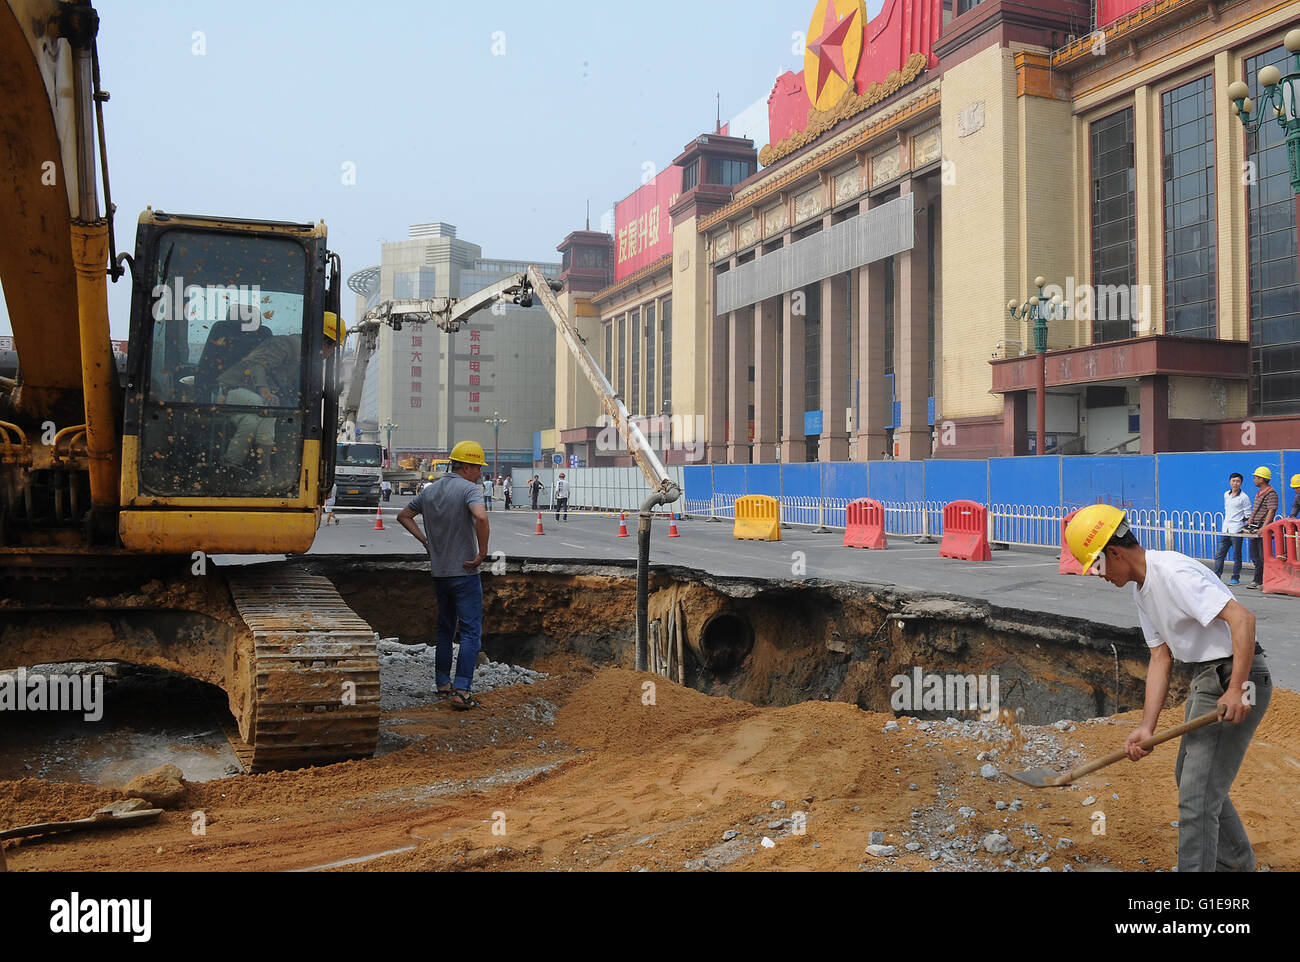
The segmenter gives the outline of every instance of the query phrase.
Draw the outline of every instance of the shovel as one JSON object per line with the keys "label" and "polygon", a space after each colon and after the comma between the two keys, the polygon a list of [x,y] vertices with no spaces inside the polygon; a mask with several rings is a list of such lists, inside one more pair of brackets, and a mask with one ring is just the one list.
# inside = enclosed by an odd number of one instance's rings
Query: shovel
{"label": "shovel", "polygon": [[[1059,773],[1048,767],[1035,768],[1018,773],[1007,773],[1012,778],[1033,788],[1059,787],[1069,785],[1076,779],[1127,757],[1126,749],[1120,749],[1101,758],[1081,765],[1064,773]],[[1220,708],[1136,743],[1146,750],[1174,738],[1218,721],[1223,713]]]}

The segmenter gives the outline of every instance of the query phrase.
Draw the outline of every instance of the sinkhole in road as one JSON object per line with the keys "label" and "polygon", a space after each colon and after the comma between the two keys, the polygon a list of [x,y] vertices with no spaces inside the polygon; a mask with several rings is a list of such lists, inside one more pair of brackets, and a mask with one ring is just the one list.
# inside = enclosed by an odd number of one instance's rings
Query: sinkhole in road
{"label": "sinkhole in road", "polygon": [[[1027,725],[1107,715],[1142,705],[1147,652],[1138,632],[1030,610],[1001,608],[979,600],[876,584],[721,577],[682,567],[658,566],[650,574],[648,614],[661,635],[675,623],[681,627],[685,684],[697,690],[766,706],[783,706],[809,700],[844,700],[865,709],[928,718],[985,716],[990,696]],[[597,665],[635,666],[635,571],[629,564],[531,560],[506,564],[504,572],[484,574],[484,649],[493,660],[527,666],[554,655],[573,654]],[[349,605],[384,637],[396,637],[407,643],[433,643],[436,613],[427,567],[406,557],[347,559],[334,556],[292,562],[331,579]],[[1182,697],[1188,678],[1175,674],[1170,695]]]}

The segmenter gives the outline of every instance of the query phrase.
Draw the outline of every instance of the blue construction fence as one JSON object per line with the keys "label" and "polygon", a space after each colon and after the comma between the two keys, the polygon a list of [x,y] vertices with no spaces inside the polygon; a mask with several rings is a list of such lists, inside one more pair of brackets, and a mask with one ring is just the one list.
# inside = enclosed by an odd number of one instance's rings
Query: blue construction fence
{"label": "blue construction fence", "polygon": [[899,535],[942,535],[942,506],[959,498],[984,504],[990,511],[990,540],[1017,545],[1060,547],[1060,520],[1073,509],[1104,502],[1124,509],[1144,546],[1182,551],[1195,557],[1213,558],[1222,521],[1224,492],[1233,471],[1244,475],[1243,491],[1254,498],[1253,473],[1261,466],[1270,468],[1282,515],[1288,514],[1294,494],[1288,479],[1300,471],[1300,449],[1276,451],[1175,453],[1150,456],[1037,456],[970,461],[950,460],[744,465],[700,465],[684,467],[685,509],[688,514],[733,517],[735,497],[760,493],[779,498],[784,523],[844,527],[847,503],[868,496],[885,505],[887,533]]}

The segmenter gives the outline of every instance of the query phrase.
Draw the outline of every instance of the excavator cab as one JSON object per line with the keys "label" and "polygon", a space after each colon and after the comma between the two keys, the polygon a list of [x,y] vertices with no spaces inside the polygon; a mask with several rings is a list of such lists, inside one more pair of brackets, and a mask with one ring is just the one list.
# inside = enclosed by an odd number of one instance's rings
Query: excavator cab
{"label": "excavator cab", "polygon": [[321,496],[332,480],[337,393],[335,373],[340,278],[336,259],[326,251],[325,225],[210,218],[149,210],[140,216],[137,234],[123,431],[120,534],[124,547],[156,553],[306,551],[313,542]]}

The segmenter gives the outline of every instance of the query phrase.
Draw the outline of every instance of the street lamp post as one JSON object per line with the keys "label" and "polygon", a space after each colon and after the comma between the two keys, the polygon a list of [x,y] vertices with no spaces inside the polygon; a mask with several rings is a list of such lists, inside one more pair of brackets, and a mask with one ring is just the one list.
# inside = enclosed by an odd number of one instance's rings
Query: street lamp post
{"label": "street lamp post", "polygon": [[499,438],[499,429],[501,425],[508,423],[508,419],[500,418],[498,412],[495,412],[492,418],[485,419],[485,423],[490,424],[494,427],[494,450],[493,473],[494,478],[499,476],[498,454]]}
{"label": "street lamp post", "polygon": [[1041,275],[1033,280],[1039,294],[1030,297],[1022,306],[1013,299],[1008,304],[1008,312],[1017,323],[1023,320],[1033,319],[1034,349],[1039,358],[1037,377],[1036,406],[1036,455],[1045,455],[1045,404],[1046,358],[1048,334],[1047,308],[1049,304],[1055,309],[1059,309],[1063,299],[1059,293],[1047,299],[1043,290],[1047,280]]}
{"label": "street lamp post", "polygon": [[1296,197],[1297,225],[1300,229],[1300,28],[1289,32],[1284,39],[1285,49],[1294,56],[1292,70],[1284,76],[1276,66],[1270,65],[1261,69],[1258,78],[1262,93],[1258,113],[1254,103],[1249,96],[1249,87],[1242,81],[1236,81],[1230,85],[1227,92],[1228,98],[1248,134],[1255,134],[1267,121],[1271,104],[1272,114],[1285,134],[1289,162],[1291,186]]}
{"label": "street lamp post", "polygon": [[393,431],[398,426],[389,418],[382,427],[383,427],[386,433],[385,457],[388,461],[390,465],[393,463],[391,443],[391,436]]}

